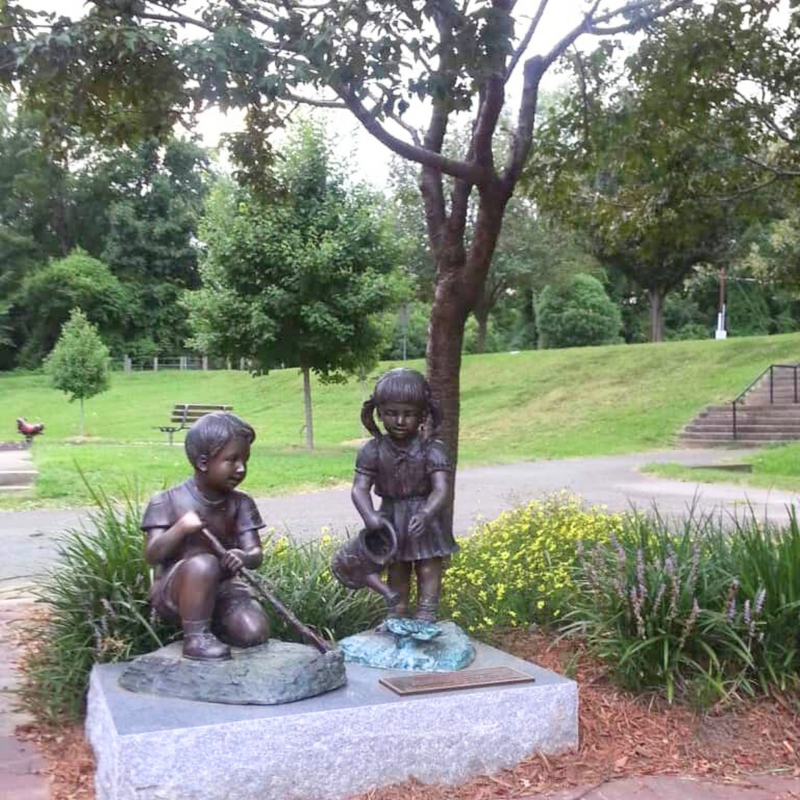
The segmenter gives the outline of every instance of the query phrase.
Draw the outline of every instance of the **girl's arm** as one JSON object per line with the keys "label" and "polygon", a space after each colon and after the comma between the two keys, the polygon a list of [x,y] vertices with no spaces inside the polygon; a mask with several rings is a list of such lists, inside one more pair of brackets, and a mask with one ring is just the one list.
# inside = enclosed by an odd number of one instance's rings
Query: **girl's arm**
{"label": "girl's arm", "polygon": [[381,518],[379,513],[375,510],[372,499],[371,490],[374,479],[370,476],[356,471],[354,478],[351,494],[352,501],[362,518],[368,530],[374,531],[381,528]]}

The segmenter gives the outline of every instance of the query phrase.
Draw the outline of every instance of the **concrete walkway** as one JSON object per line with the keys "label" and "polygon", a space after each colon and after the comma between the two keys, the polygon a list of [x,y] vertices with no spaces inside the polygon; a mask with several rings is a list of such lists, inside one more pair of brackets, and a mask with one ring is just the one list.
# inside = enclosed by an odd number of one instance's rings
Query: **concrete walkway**
{"label": "concrete walkway", "polygon": [[721,784],[699,779],[664,776],[651,776],[613,780],[598,786],[579,787],[554,794],[525,797],[520,800],[602,800],[800,800],[800,779],[766,775],[743,778],[741,784]]}
{"label": "concrete walkway", "polygon": [[[682,450],[532,462],[496,466],[463,468],[458,471],[454,525],[457,534],[465,535],[478,517],[492,518],[511,505],[564,489],[579,495],[589,504],[606,504],[611,510],[622,511],[635,507],[647,509],[655,503],[662,514],[682,515],[693,503],[698,510],[743,514],[750,503],[755,514],[777,520],[786,519],[787,509],[798,501],[799,494],[716,484],[700,484],[660,479],[642,473],[638,470],[647,463],[676,461],[686,465],[705,465],[741,457],[742,453],[735,451]],[[34,575],[52,565],[55,556],[54,543],[58,533],[69,527],[78,526],[87,510],[0,511],[0,528],[4,557],[0,563],[0,590],[28,585]],[[340,533],[358,528],[359,519],[351,503],[349,486],[333,489],[257,499],[264,521],[279,533],[287,532],[300,541],[318,537],[324,527]]]}
{"label": "concrete walkway", "polygon": [[23,623],[32,606],[32,600],[25,598],[0,597],[0,800],[50,800],[50,782],[44,771],[46,767],[43,757],[32,742],[19,740],[15,734],[17,726],[31,722],[30,716],[18,710],[16,692],[19,682],[19,675],[16,668],[16,660],[19,654],[18,643],[18,626]]}

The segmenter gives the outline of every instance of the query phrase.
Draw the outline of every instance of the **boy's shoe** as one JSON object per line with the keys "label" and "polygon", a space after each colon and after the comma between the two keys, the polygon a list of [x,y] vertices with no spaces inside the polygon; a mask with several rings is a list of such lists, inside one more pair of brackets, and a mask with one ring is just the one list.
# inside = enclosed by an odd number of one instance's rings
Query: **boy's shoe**
{"label": "boy's shoe", "polygon": [[211,620],[201,620],[199,621],[183,621],[183,628],[184,635],[182,653],[184,658],[195,660],[226,660],[231,658],[231,651],[229,646],[220,641],[211,631]]}

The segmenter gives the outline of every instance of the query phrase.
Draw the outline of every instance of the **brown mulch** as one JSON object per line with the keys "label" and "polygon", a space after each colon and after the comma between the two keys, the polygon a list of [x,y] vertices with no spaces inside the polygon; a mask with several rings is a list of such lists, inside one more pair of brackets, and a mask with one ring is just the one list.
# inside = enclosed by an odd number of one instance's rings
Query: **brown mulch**
{"label": "brown mulch", "polygon": [[[572,643],[552,643],[542,634],[517,631],[498,638],[495,643],[509,652],[562,674],[569,663],[580,686],[580,744],[578,751],[557,757],[533,756],[513,767],[490,776],[480,776],[458,786],[429,786],[413,781],[364,793],[351,800],[496,800],[527,796],[579,786],[598,785],[610,779],[646,775],[667,774],[703,777],[714,781],[747,784],[747,774],[773,772],[800,777],[800,715],[797,704],[781,698],[747,702],[702,713],[680,705],[670,705],[657,697],[628,694],[607,681],[602,667]],[[32,726],[18,732],[39,743],[49,763],[52,783],[52,800],[93,800],[93,757],[80,728],[41,731]]]}
{"label": "brown mulch", "polygon": [[82,727],[76,725],[57,729],[41,728],[34,724],[18,726],[16,733],[18,738],[34,742],[42,752],[48,764],[47,770],[50,782],[51,800],[94,800],[94,776],[95,768],[93,755],[90,746],[84,737]]}

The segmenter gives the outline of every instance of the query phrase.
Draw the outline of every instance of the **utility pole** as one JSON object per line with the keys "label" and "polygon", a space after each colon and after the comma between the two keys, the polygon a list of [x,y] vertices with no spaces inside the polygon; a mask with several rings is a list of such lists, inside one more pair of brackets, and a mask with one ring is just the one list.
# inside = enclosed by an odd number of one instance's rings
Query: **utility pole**
{"label": "utility pole", "polygon": [[719,309],[717,317],[717,326],[715,332],[715,339],[719,340],[727,338],[726,321],[726,266],[720,266],[719,289]]}

